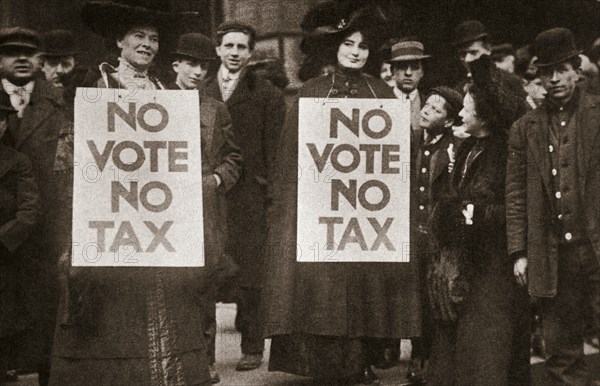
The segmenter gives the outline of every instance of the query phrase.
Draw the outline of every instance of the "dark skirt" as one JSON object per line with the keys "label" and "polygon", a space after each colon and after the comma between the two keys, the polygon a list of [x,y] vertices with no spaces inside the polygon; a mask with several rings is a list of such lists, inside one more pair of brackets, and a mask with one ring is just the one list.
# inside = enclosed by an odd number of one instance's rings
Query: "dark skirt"
{"label": "dark skirt", "polygon": [[285,335],[272,336],[269,365],[269,371],[278,371],[313,378],[324,381],[330,381],[347,379],[359,375],[367,365],[375,363],[380,357],[389,340],[372,338],[354,338],[339,336],[327,336],[299,333]]}
{"label": "dark skirt", "polygon": [[[186,386],[207,385],[211,384],[208,368],[209,364],[206,353],[202,350],[171,356],[173,369],[166,369],[165,373],[156,374],[151,371],[153,367],[148,358],[112,358],[108,359],[90,358],[62,358],[56,357],[52,359],[50,385],[71,386],[89,385],[106,386],[120,385],[137,386]],[[169,366],[169,361],[164,361],[164,365]]]}
{"label": "dark skirt", "polygon": [[472,279],[470,291],[465,300],[457,320],[453,322],[445,321],[434,321],[434,333],[427,379],[429,385],[494,385],[527,384],[521,382],[515,383],[517,377],[521,376],[522,381],[528,379],[528,344],[518,345],[523,353],[515,353],[515,343],[517,339],[527,339],[526,334],[520,334],[516,329],[518,323],[527,313],[528,304],[526,294],[522,294],[510,274],[490,273],[475,274]]}

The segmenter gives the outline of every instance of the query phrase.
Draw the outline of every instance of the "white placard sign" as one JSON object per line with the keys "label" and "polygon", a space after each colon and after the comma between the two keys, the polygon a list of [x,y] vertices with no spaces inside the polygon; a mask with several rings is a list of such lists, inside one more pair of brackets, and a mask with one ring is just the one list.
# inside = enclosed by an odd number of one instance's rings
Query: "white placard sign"
{"label": "white placard sign", "polygon": [[193,267],[204,266],[204,247],[199,102],[198,93],[193,91],[138,90],[133,94],[128,90],[78,88],[75,102],[73,230],[72,265],[77,266]]}
{"label": "white placard sign", "polygon": [[336,99],[334,104],[311,98],[301,98],[299,108],[299,141],[298,146],[299,174],[298,183],[297,260],[301,262],[408,262],[410,190],[410,104],[396,99]]}

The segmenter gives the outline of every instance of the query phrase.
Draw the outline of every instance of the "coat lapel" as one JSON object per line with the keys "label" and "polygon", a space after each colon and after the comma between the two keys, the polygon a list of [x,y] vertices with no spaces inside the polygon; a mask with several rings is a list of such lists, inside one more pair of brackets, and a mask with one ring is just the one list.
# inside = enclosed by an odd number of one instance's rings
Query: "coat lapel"
{"label": "coat lapel", "polygon": [[440,175],[443,171],[447,169],[449,163],[449,159],[447,151],[448,146],[451,142],[452,138],[452,134],[447,132],[440,140],[439,147],[438,151],[433,154],[431,163],[433,164],[432,168],[430,181],[435,181]]}
{"label": "coat lapel", "polygon": [[[528,141],[528,147],[527,151],[531,154],[538,167],[546,191],[551,202],[555,202],[552,198],[553,187],[550,180],[551,171],[549,151],[548,131],[549,131],[547,119],[546,121],[547,114],[541,114],[541,110],[531,116],[531,120],[527,130]],[[544,105],[537,108],[539,109],[545,109]]]}
{"label": "coat lapel", "polygon": [[232,94],[225,103],[229,108],[235,105],[244,100],[249,98],[250,94],[250,91],[248,83],[247,74],[246,70],[244,70],[244,73],[240,74],[239,80]]}
{"label": "coat lapel", "polygon": [[584,93],[582,93],[582,105],[577,111],[576,119],[577,129],[577,162],[580,185],[580,192],[585,192],[585,186],[588,167],[596,139],[600,132],[600,106],[596,100],[589,97]]}
{"label": "coat lapel", "polygon": [[212,146],[216,115],[216,109],[212,103],[206,98],[202,98],[200,105],[201,133],[202,137],[206,145],[206,148],[202,150],[209,152],[207,159],[213,159],[213,151]]}
{"label": "coat lapel", "polygon": [[223,100],[220,88],[218,82],[218,77],[216,74],[214,77],[207,81],[205,88],[206,94],[215,99],[221,102],[223,102]]}
{"label": "coat lapel", "polygon": [[0,142],[0,178],[4,177],[4,175],[17,163],[17,159],[14,155],[13,150]]}
{"label": "coat lapel", "polygon": [[15,147],[18,150],[21,146],[39,127],[43,123],[54,113],[54,108],[47,99],[52,98],[53,92],[41,81],[36,79],[34,88],[31,97],[30,103],[25,109],[24,114],[17,131],[12,133]]}

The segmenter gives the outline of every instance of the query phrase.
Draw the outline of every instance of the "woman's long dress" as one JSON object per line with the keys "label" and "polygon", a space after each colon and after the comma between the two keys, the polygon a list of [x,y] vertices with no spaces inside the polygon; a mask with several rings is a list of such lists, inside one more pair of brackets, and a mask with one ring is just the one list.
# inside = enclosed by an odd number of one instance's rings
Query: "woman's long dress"
{"label": "woman's long dress", "polygon": [[[280,371],[317,378],[342,378],[358,374],[372,359],[384,339],[419,336],[420,332],[420,306],[418,290],[418,276],[415,262],[405,263],[296,263],[297,182],[298,174],[298,103],[296,102],[288,114],[280,142],[274,175],[273,197],[274,202],[270,212],[267,259],[263,291],[263,308],[265,336],[272,338],[269,371]],[[333,74],[309,80],[300,90],[298,97],[313,97],[317,101],[324,101],[327,96],[331,102],[338,98],[395,98],[392,90],[382,81],[361,73],[344,73],[339,70]]]}

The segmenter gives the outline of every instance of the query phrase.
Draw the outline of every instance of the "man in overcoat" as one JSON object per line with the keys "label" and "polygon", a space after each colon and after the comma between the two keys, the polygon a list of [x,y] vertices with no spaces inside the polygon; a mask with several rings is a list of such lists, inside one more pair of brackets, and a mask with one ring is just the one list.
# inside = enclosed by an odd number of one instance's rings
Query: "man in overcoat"
{"label": "man in overcoat", "polygon": [[506,193],[508,251],[514,262],[514,274],[519,283],[528,285],[529,294],[540,299],[548,357],[545,365],[553,378],[562,384],[583,385],[589,382],[583,351],[583,344],[589,313],[592,312],[594,329],[598,330],[600,314],[600,98],[586,94],[576,86],[580,71],[580,60],[572,32],[564,28],[555,28],[543,32],[536,37],[535,46],[540,76],[548,93],[546,100],[541,106],[525,115],[514,124],[510,132]]}
{"label": "man in overcoat", "polygon": [[244,165],[241,179],[237,185],[229,191],[227,196],[229,237],[226,250],[239,266],[236,294],[237,309],[236,326],[241,332],[242,357],[236,368],[239,371],[257,369],[262,361],[264,343],[259,312],[260,294],[262,283],[264,252],[267,229],[267,209],[269,205],[268,189],[271,179],[270,172],[277,148],[278,139],[284,123],[286,107],[282,92],[247,68],[255,43],[256,33],[252,27],[236,22],[229,22],[218,26],[216,51],[222,63],[215,77],[206,81],[205,88],[207,95],[226,103],[231,115],[235,136],[240,144]]}
{"label": "man in overcoat", "polygon": [[[203,165],[208,175],[202,179],[216,185],[216,195],[206,196],[204,201],[205,219],[214,229],[212,234],[205,235],[205,240],[211,238],[217,252],[216,256],[207,256],[207,268],[212,272],[216,271],[227,277],[233,273],[232,264],[224,256],[224,246],[227,229],[227,213],[225,193],[236,184],[242,168],[240,149],[234,141],[230,115],[225,104],[205,95],[200,95],[200,113],[203,148]],[[207,75],[210,63],[216,59],[214,46],[209,38],[199,33],[188,33],[179,37],[176,51],[172,53],[173,58],[172,67],[176,74],[175,81],[167,86],[168,89],[181,90],[198,90]],[[226,277],[214,278],[213,285],[206,297],[206,326],[205,333],[208,339],[208,353],[211,365],[209,369],[212,382],[217,383],[221,380],[215,368],[215,342],[216,326],[215,291]],[[224,138],[218,141],[219,146],[209,150],[204,144],[214,138]]]}
{"label": "man in overcoat", "polygon": [[42,210],[41,225],[32,236],[30,240],[40,253],[39,258],[32,261],[30,268],[33,276],[40,275],[32,279],[36,284],[35,296],[36,304],[31,306],[34,316],[34,327],[39,336],[34,337],[37,351],[41,351],[41,357],[37,361],[37,366],[40,373],[40,384],[46,383],[48,372],[57,302],[57,280],[56,265],[60,248],[60,227],[57,223],[61,204],[61,189],[53,176],[57,144],[60,132],[69,124],[66,113],[66,108],[60,91],[45,80],[36,77],[36,58],[41,46],[41,39],[35,31],[18,27],[0,30],[0,61],[3,72],[0,87],[0,98],[8,100],[17,112],[9,117],[7,132],[3,139],[5,143],[29,157],[31,161],[34,176],[39,188]]}

